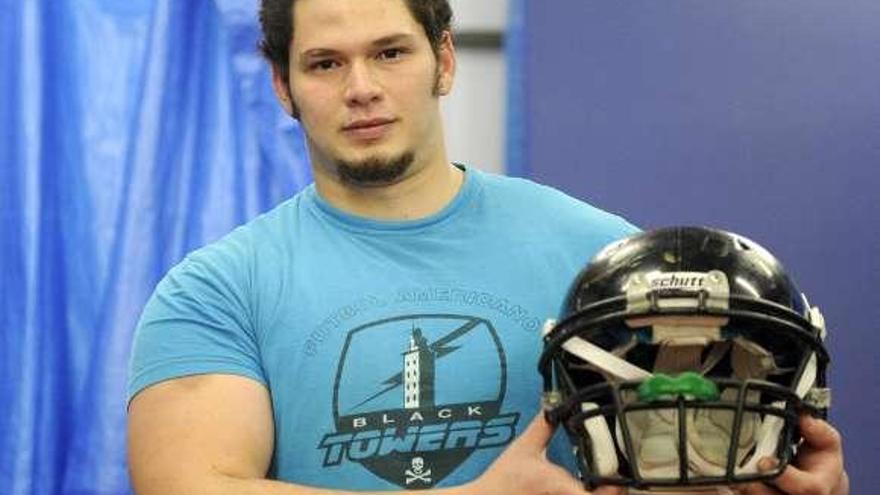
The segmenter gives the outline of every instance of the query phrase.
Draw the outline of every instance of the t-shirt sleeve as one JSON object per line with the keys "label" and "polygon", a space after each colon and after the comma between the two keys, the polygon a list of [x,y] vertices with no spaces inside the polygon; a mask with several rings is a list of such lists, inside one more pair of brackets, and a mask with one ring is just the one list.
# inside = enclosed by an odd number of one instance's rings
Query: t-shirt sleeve
{"label": "t-shirt sleeve", "polygon": [[249,295],[248,270],[240,255],[240,246],[227,246],[219,245],[197,251],[171,270],[161,281],[146,305],[135,333],[130,365],[128,400],[147,387],[162,381],[192,375],[214,373],[245,376],[265,384],[266,380],[260,363],[258,343],[255,334]]}

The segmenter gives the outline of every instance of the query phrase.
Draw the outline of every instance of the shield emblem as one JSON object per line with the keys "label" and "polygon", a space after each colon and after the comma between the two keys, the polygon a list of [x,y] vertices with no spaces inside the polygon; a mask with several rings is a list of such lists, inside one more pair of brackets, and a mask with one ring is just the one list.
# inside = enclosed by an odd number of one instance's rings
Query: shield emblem
{"label": "shield emblem", "polygon": [[[496,331],[488,320],[464,315],[424,314],[400,316],[373,322],[350,330],[337,369],[333,406],[336,434],[351,439],[347,453],[347,460],[359,463],[375,475],[406,489],[430,488],[446,477],[480,446],[479,431],[486,422],[503,421],[499,416],[506,389],[507,371],[505,355]],[[515,424],[518,415],[509,415]]]}

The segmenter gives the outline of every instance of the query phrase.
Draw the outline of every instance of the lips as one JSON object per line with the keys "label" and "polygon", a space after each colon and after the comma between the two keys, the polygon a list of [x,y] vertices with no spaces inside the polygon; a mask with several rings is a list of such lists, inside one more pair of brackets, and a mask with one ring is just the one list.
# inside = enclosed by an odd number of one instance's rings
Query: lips
{"label": "lips", "polygon": [[345,125],[342,129],[343,133],[352,138],[359,141],[375,141],[385,136],[390,130],[396,120],[391,118],[374,118],[372,119],[365,119],[357,120]]}

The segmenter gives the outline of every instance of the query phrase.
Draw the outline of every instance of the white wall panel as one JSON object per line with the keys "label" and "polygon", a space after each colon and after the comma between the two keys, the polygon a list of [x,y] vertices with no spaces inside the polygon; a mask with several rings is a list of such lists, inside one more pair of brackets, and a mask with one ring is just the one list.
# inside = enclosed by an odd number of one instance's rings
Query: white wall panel
{"label": "white wall panel", "polygon": [[458,50],[458,71],[452,94],[446,97],[443,103],[443,112],[446,125],[446,136],[451,160],[467,163],[481,169],[504,173],[503,158],[505,146],[505,116],[504,111],[506,98],[505,71],[505,63],[503,53],[489,50]]}
{"label": "white wall panel", "polygon": [[[481,169],[504,173],[506,82],[506,66],[503,50],[459,46],[457,51],[458,57],[458,70],[452,94],[443,100],[443,109],[450,160],[466,163]],[[459,32],[486,31],[503,32],[506,26],[508,0],[449,0],[455,12],[455,29]]]}
{"label": "white wall panel", "polygon": [[450,4],[454,10],[455,16],[455,25],[458,30],[503,30],[506,25],[508,0],[450,0]]}

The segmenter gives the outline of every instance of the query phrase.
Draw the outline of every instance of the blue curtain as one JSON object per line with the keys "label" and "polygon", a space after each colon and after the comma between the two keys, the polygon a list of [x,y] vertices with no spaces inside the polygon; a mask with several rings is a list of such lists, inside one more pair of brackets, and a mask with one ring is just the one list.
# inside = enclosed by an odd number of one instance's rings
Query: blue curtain
{"label": "blue curtain", "polygon": [[142,305],[163,273],[187,252],[214,239],[288,197],[310,180],[300,128],[274,103],[268,71],[255,49],[258,38],[257,0],[0,0],[0,309],[0,493],[129,493],[125,459],[125,386],[131,337]]}

